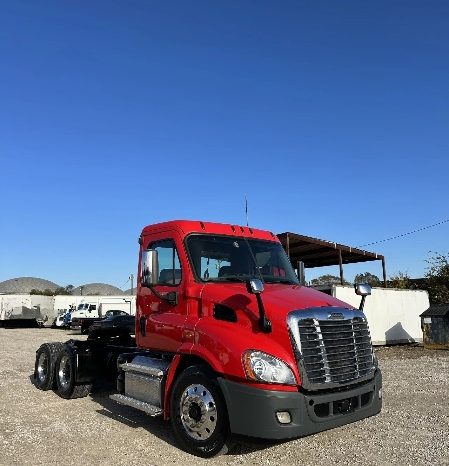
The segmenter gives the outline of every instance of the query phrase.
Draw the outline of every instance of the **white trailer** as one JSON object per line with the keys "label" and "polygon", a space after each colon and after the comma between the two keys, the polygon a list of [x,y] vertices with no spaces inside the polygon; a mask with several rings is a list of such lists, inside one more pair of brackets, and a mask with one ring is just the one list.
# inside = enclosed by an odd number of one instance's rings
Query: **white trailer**
{"label": "white trailer", "polygon": [[[372,295],[365,301],[364,312],[368,320],[373,344],[379,345],[422,342],[422,335],[420,314],[429,308],[429,298],[428,291],[372,287]],[[354,289],[350,286],[333,285],[330,291],[331,295],[358,308],[361,299],[354,294]]]}
{"label": "white trailer", "polygon": [[108,311],[117,310],[123,311],[130,315],[135,315],[135,296],[134,299],[128,298],[116,299],[111,300],[106,298],[100,301],[99,306],[99,313],[100,317],[104,317]]}
{"label": "white trailer", "polygon": [[52,322],[56,316],[54,306],[53,297],[49,296],[22,294],[16,295],[0,295],[0,323],[7,321],[18,321],[22,323],[30,322],[28,323],[36,322],[40,324],[47,322]]}

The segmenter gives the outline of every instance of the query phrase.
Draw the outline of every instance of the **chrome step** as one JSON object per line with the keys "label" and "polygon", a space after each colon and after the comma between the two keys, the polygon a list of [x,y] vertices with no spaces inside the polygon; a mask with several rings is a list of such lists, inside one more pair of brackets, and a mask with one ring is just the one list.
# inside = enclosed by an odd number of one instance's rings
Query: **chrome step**
{"label": "chrome step", "polygon": [[121,404],[132,407],[139,410],[143,411],[149,415],[155,417],[163,414],[163,410],[160,408],[143,401],[137,400],[131,397],[121,394],[112,394],[109,398],[114,401]]}
{"label": "chrome step", "polygon": [[167,373],[169,362],[159,359],[152,358],[147,356],[137,355],[131,362],[127,362],[120,364],[119,368],[126,372],[131,372],[144,374],[149,375],[155,377],[161,378]]}
{"label": "chrome step", "polygon": [[126,372],[134,372],[143,374],[147,374],[156,377],[162,377],[164,374],[163,370],[160,369],[156,367],[146,366],[142,364],[137,364],[130,362],[132,363],[124,363],[120,365],[120,369],[124,370]]}

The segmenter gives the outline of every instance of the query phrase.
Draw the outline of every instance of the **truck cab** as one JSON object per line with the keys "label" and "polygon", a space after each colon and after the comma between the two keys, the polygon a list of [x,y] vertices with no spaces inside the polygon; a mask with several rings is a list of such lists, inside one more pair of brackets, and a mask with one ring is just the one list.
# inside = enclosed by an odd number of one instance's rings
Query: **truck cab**
{"label": "truck cab", "polygon": [[76,317],[99,317],[99,315],[97,309],[97,303],[81,302],[77,307],[75,311],[72,312],[72,319]]}
{"label": "truck cab", "polygon": [[[268,438],[284,438],[308,434],[380,411],[381,400],[381,379],[372,348],[366,318],[361,311],[336,299],[301,285],[277,237],[270,232],[245,227],[198,222],[171,222],[145,228],[141,234],[136,323],[136,340],[139,347],[175,354],[181,360],[198,360],[217,375],[217,382],[226,403],[231,432]],[[193,429],[190,433],[193,440],[200,440]],[[251,286],[255,279],[261,288]]]}
{"label": "truck cab", "polygon": [[[184,449],[199,456],[208,457],[225,451],[232,433],[270,439],[285,439],[307,435],[358,420],[379,413],[382,403],[382,379],[372,347],[368,323],[362,311],[332,297],[301,285],[277,237],[272,232],[240,226],[197,221],[172,221],[145,227],[140,235],[135,330],[135,348],[117,355],[117,393],[111,396],[115,401],[170,420],[177,440]],[[84,366],[78,370],[85,377],[74,385],[82,385],[94,371]],[[83,344],[72,344],[72,352],[83,355]],[[94,353],[90,347],[88,358],[73,359],[73,364],[91,360]],[[358,289],[364,300],[368,290]]]}
{"label": "truck cab", "polygon": [[67,315],[65,322],[68,327],[69,325],[72,330],[78,330],[82,329],[82,325],[84,321],[92,321],[92,322],[100,317],[99,308],[98,304],[93,302],[88,302],[82,301],[78,305],[74,311]]}

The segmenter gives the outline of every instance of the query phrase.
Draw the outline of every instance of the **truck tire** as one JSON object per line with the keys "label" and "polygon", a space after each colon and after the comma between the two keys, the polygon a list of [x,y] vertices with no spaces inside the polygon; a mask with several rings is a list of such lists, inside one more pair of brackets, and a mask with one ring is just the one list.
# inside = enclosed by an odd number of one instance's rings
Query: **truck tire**
{"label": "truck tire", "polygon": [[170,403],[170,415],[172,428],[176,439],[186,452],[205,458],[227,453],[230,445],[230,431],[226,405],[221,391],[215,378],[205,366],[191,366],[183,371],[178,377],[173,386]]}
{"label": "truck tire", "polygon": [[77,359],[74,350],[69,345],[64,345],[60,352],[55,365],[55,373],[57,392],[62,398],[69,399],[81,398],[87,396],[90,392],[93,384],[76,384],[75,375],[76,377],[76,363]]}
{"label": "truck tire", "polygon": [[58,356],[63,347],[63,343],[57,342],[50,343],[43,343],[36,352],[35,368],[34,375],[34,383],[37,388],[44,391],[52,389],[55,387],[55,364]]}

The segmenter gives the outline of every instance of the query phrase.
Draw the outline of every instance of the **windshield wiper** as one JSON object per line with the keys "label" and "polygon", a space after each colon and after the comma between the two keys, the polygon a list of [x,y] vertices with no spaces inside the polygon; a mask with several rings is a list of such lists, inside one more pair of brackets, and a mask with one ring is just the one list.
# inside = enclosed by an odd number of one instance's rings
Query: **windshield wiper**
{"label": "windshield wiper", "polygon": [[264,277],[265,284],[266,283],[277,283],[286,284],[297,285],[298,283],[286,278],[270,278]]}
{"label": "windshield wiper", "polygon": [[219,277],[214,280],[219,281],[228,281],[241,282],[245,282],[249,279],[236,276],[222,276],[224,277]]}

